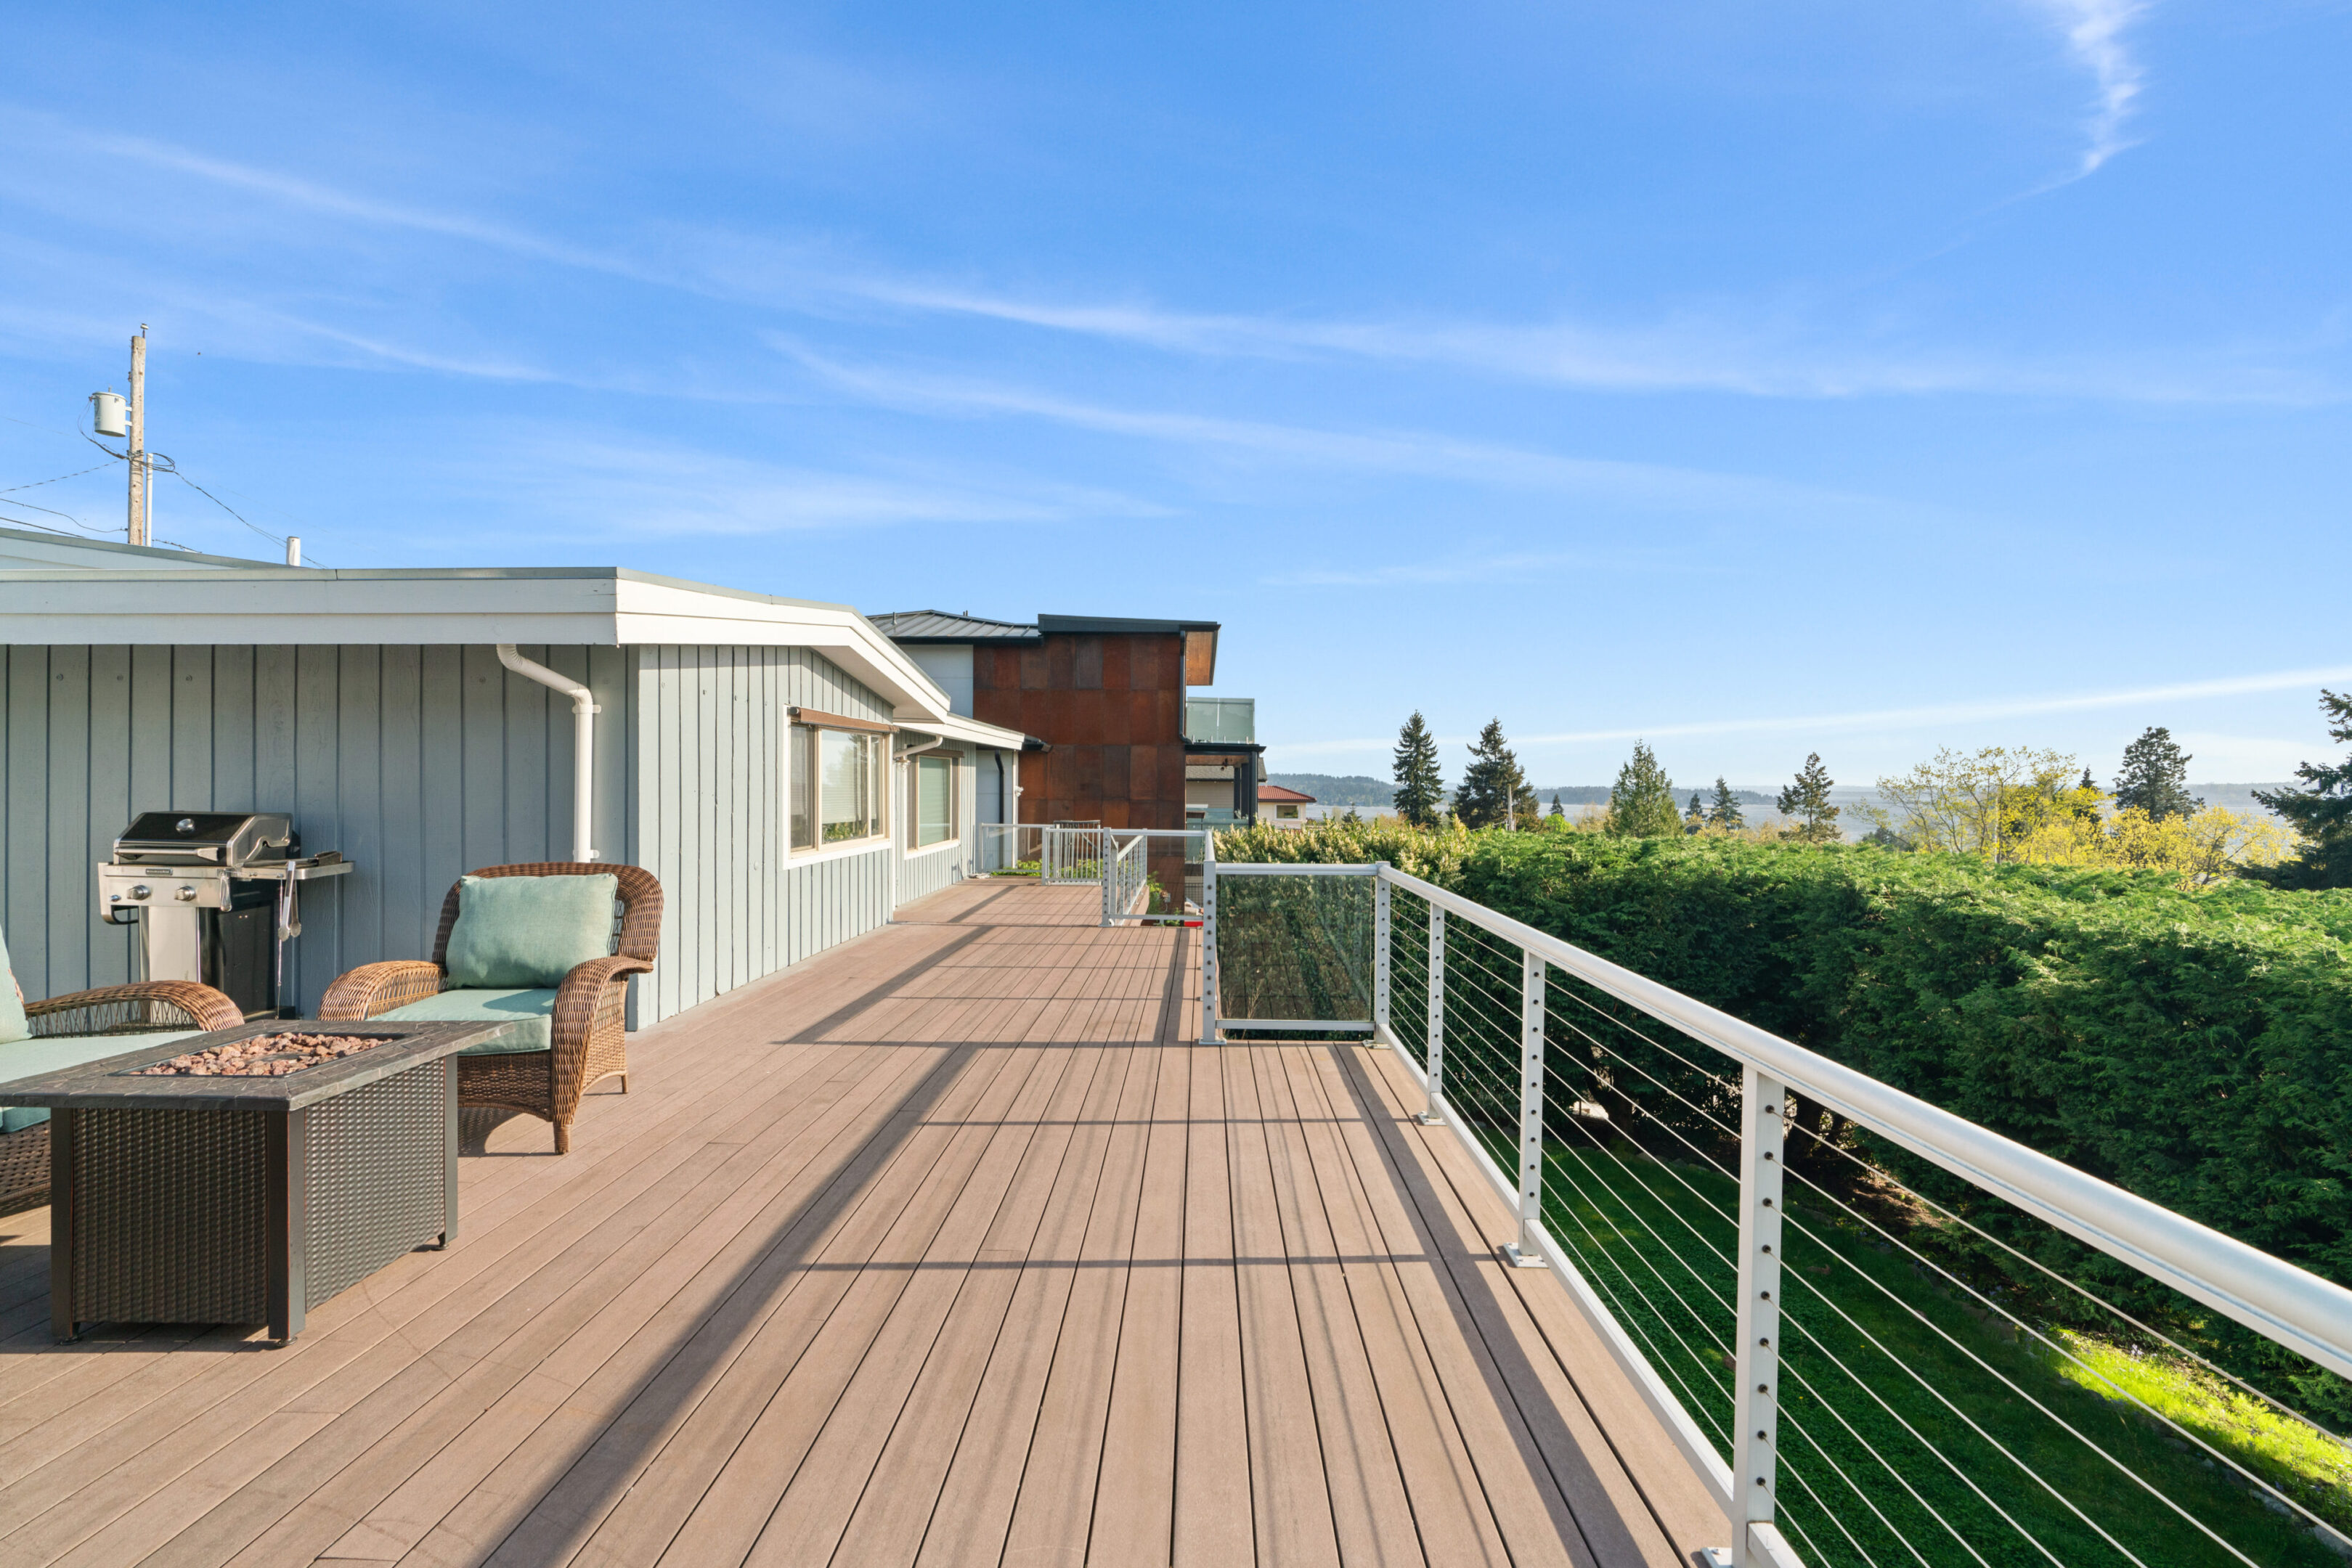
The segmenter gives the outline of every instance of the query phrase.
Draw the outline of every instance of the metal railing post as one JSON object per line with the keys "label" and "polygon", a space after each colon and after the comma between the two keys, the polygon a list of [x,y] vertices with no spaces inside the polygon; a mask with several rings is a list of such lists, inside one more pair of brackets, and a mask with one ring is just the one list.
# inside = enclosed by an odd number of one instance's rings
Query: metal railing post
{"label": "metal railing post", "polygon": [[1375,1031],[1370,1045],[1374,1049],[1381,1048],[1391,1029],[1391,887],[1385,878],[1388,862],[1376,862],[1373,877],[1374,921],[1374,947],[1372,1013]]}
{"label": "metal railing post", "polygon": [[1736,1568],[1763,1568],[1774,1559],[1751,1540],[1751,1525],[1771,1525],[1775,1515],[1778,1367],[1783,1189],[1784,1085],[1750,1066],[1743,1070],[1735,1408],[1731,1561]]}
{"label": "metal railing post", "polygon": [[1100,879],[1101,909],[1100,926],[1108,928],[1113,924],[1113,905],[1116,898],[1117,867],[1115,862],[1108,862],[1098,859],[1097,863],[1102,873]]}
{"label": "metal railing post", "polygon": [[1523,1058],[1518,1205],[1520,1224],[1517,1240],[1504,1247],[1503,1255],[1511,1265],[1523,1268],[1549,1267],[1535,1239],[1535,1229],[1541,1218],[1544,1089],[1545,958],[1523,947],[1521,1052]]}
{"label": "metal railing post", "polygon": [[1419,1119],[1424,1125],[1443,1125],[1444,1118],[1441,1111],[1444,1021],[1444,967],[1445,912],[1432,905],[1429,909],[1426,1070],[1425,1074],[1425,1107]]}
{"label": "metal railing post", "polygon": [[1202,1045],[1218,1044],[1218,977],[1215,846],[1213,833],[1204,834],[1202,904],[1201,999]]}

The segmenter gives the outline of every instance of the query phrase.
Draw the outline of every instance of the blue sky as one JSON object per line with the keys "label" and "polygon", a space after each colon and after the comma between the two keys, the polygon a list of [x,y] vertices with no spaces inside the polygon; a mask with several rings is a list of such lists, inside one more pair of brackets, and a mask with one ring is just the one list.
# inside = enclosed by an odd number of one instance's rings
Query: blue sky
{"label": "blue sky", "polygon": [[[1678,779],[1778,779],[1818,748],[1843,784],[1902,768],[1942,745],[2051,744],[2105,773],[2145,724],[2182,735],[2203,779],[2274,778],[2324,750],[2315,688],[2352,683],[2345,622],[2352,275],[2344,81],[2352,67],[2352,5],[2312,0],[1812,0],[1673,5],[804,6],[16,7],[0,33],[0,487],[105,462],[74,431],[87,392],[121,381],[128,332],[151,325],[152,443],[255,523],[332,566],[610,563],[880,610],[1209,615],[1226,624],[1219,695],[1255,695],[1275,767],[1382,773],[1396,724],[1416,706],[1451,739],[1498,715],[1543,782],[1603,781],[1642,733]],[[196,549],[275,553],[208,500],[166,481],[157,533]],[[1,496],[119,528],[121,476],[111,470]]]}

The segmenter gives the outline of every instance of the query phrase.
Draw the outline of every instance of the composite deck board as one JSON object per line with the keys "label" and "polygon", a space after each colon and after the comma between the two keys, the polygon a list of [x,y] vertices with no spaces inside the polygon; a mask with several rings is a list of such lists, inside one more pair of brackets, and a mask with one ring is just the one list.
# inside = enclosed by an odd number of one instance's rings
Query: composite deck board
{"label": "composite deck board", "polygon": [[313,1312],[304,1336],[277,1350],[240,1329],[101,1324],[71,1346],[48,1342],[46,1210],[0,1221],[0,1564],[585,1564],[1499,1563],[1666,1568],[1722,1533],[1700,1490],[1555,1283],[1494,1260],[1510,1216],[1447,1134],[1418,1126],[1394,1059],[1351,1044],[1200,1043],[1196,931],[1098,927],[1097,891],[980,880],[932,895],[882,929],[633,1036],[631,1092],[591,1094],[562,1158],[535,1119],[467,1118],[457,1244],[407,1257]]}

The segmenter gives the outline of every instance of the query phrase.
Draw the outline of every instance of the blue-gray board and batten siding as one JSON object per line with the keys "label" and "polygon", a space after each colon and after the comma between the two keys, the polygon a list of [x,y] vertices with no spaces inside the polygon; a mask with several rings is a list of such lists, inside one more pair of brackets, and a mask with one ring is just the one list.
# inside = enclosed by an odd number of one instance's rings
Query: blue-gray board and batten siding
{"label": "blue-gray board and batten siding", "polygon": [[[355,872],[307,890],[301,936],[288,945],[287,1000],[312,1012],[333,976],[363,961],[427,954],[446,887],[473,866],[570,857],[572,737],[569,701],[502,668],[490,646],[0,646],[0,917],[19,983],[35,998],[134,977],[133,931],[97,920],[91,867],[138,810],[168,808],[288,810],[311,849],[341,850]],[[589,685],[599,705],[593,842],[605,857],[646,866],[667,894],[660,964],[632,998],[635,1022],[664,1018],[881,924],[888,917],[888,850],[790,865],[783,852],[782,727],[788,705],[881,719],[889,710],[869,689],[811,650],[764,647],[526,647],[525,653]]]}

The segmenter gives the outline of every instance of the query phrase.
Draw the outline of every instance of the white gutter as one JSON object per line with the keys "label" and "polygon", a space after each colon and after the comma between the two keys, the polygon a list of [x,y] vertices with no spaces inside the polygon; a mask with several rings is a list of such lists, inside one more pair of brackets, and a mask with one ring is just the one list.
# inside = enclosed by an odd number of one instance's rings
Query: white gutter
{"label": "white gutter", "polygon": [[573,861],[593,862],[598,856],[592,847],[593,727],[595,714],[600,711],[588,687],[548,667],[520,654],[514,643],[497,644],[498,657],[507,669],[572,698],[575,727],[573,810]]}

